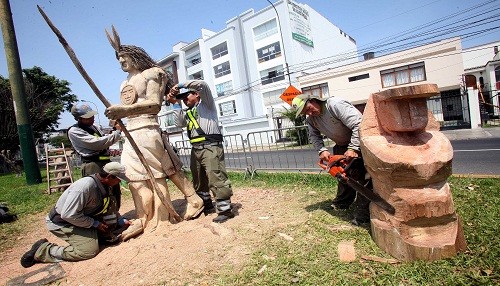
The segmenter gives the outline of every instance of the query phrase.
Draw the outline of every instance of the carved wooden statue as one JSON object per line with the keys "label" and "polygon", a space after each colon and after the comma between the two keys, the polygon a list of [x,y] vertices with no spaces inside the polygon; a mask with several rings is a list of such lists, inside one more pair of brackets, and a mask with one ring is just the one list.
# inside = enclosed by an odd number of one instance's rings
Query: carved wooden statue
{"label": "carved wooden statue", "polygon": [[427,107],[427,98],[437,95],[439,91],[436,84],[424,84],[415,86],[396,88],[372,94],[367,102],[360,130],[362,152],[366,167],[373,180],[374,191],[395,207],[396,213],[392,216],[374,204],[370,206],[372,236],[377,245],[394,257],[403,261],[424,260],[434,260],[454,256],[457,252],[465,249],[466,245],[461,222],[455,210],[447,178],[451,175],[453,152],[450,142],[439,130],[439,126]]}
{"label": "carved wooden statue", "polygon": [[[168,177],[181,191],[187,199],[187,209],[183,219],[190,219],[196,217],[203,209],[203,201],[195,192],[191,184],[181,171],[176,169],[172,161],[171,155],[165,150],[157,116],[163,101],[165,90],[169,84],[173,85],[167,75],[142,48],[130,45],[121,45],[119,36],[113,26],[113,37],[106,31],[109,40],[116,53],[116,57],[120,64],[123,71],[128,73],[127,79],[122,82],[120,89],[121,93],[121,104],[109,106],[105,112],[107,117],[114,120],[127,117],[127,128],[145,158],[163,197],[170,200],[166,178]],[[126,168],[126,173],[130,181],[129,185],[134,201],[138,217],[127,230],[123,232],[123,240],[136,236],[144,230],[151,220],[153,228],[161,221],[169,219],[169,214],[157,193],[152,190],[145,167],[140,160],[127,139],[124,146],[121,159]]]}

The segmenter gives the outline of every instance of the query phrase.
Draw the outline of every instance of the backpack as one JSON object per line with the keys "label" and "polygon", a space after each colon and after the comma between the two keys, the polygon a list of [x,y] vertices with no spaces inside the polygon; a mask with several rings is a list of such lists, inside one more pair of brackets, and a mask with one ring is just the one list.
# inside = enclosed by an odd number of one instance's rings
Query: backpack
{"label": "backpack", "polygon": [[9,210],[5,203],[0,203],[0,224],[5,223],[9,223],[14,221],[17,220],[17,215],[13,214],[8,214]]}

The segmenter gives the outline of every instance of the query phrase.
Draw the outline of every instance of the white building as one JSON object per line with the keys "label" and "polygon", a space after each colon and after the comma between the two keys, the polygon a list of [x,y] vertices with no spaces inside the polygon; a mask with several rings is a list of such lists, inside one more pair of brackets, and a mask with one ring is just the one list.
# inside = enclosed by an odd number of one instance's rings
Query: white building
{"label": "white building", "polygon": [[[356,104],[361,111],[371,93],[399,86],[429,83],[437,84],[440,91],[440,96],[429,99],[428,103],[429,109],[440,123],[443,129],[466,128],[476,128],[481,127],[481,117],[480,112],[481,90],[478,86],[482,87],[483,93],[495,89],[494,82],[500,80],[500,63],[498,59],[498,43],[491,44],[462,50],[460,38],[452,38],[414,48],[378,57],[368,53],[363,61],[299,77],[300,86],[302,90],[313,89],[323,85],[328,91],[326,96],[340,96]],[[489,96],[491,103],[491,114],[498,116],[498,95]],[[472,83],[466,84],[468,74],[473,74]],[[495,103],[497,108],[493,111]]]}
{"label": "white building", "polygon": [[[290,0],[282,0],[256,13],[251,9],[227,21],[225,30],[214,32],[202,29],[202,37],[190,43],[181,42],[174,46],[171,54],[159,61],[160,65],[171,72],[181,82],[187,79],[203,79],[212,86],[212,90],[219,113],[219,119],[224,134],[241,134],[245,137],[248,132],[273,129],[277,127],[279,112],[289,105],[279,97],[290,84],[297,85],[297,71],[305,68],[315,71],[307,63],[312,63],[322,69],[356,62],[358,57],[344,57],[322,64],[321,59],[348,53],[357,54],[356,43],[353,39],[310,7]],[[161,128],[170,133],[181,132],[174,125],[168,110],[181,107],[168,106],[160,114]],[[181,140],[182,132],[169,140]]]}
{"label": "white building", "polygon": [[493,119],[498,119],[500,115],[500,103],[499,99],[500,91],[500,56],[499,51],[500,41],[495,42],[469,48],[463,50],[463,54],[464,70],[466,85],[469,93],[473,93],[478,99],[480,103],[481,118],[483,122],[487,122]]}

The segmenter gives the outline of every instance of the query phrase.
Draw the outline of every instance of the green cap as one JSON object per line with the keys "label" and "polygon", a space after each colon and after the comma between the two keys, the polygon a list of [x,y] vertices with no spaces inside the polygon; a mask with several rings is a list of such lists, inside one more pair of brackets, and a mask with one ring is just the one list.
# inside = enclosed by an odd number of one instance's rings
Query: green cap
{"label": "green cap", "polygon": [[328,99],[324,98],[320,98],[319,96],[310,94],[301,94],[297,96],[292,100],[292,108],[296,109],[296,117],[298,117],[302,112],[308,100],[312,99],[316,99],[320,101],[325,101]]}

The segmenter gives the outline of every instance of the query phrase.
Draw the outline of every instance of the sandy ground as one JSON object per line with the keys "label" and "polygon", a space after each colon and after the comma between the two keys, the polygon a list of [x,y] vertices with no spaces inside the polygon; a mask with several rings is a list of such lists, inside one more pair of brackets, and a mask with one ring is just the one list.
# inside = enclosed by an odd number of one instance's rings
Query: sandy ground
{"label": "sandy ground", "polygon": [[[0,266],[0,285],[25,285],[17,282],[30,283],[39,282],[50,275],[63,274],[63,278],[53,285],[213,285],[213,281],[223,268],[233,267],[232,271],[237,273],[250,260],[253,249],[263,241],[267,235],[275,233],[284,226],[297,224],[307,218],[306,209],[292,206],[299,203],[289,194],[269,190],[240,188],[234,190],[233,203],[236,217],[222,224],[216,224],[211,221],[215,214],[201,217],[195,220],[185,221],[175,224],[164,222],[153,232],[147,232],[136,238],[112,247],[104,248],[98,256],[90,260],[78,262],[64,262],[57,264],[37,264],[27,270],[20,265],[19,260],[23,253],[30,249],[32,243],[45,236],[49,241],[64,244],[44,228],[44,214],[39,214],[40,224],[18,239],[18,244],[2,255],[4,259]],[[121,213],[127,216],[134,216],[132,199],[128,199],[123,202]],[[172,197],[173,203],[180,214],[185,207],[185,201],[174,193]],[[300,215],[296,210],[305,212]]]}

